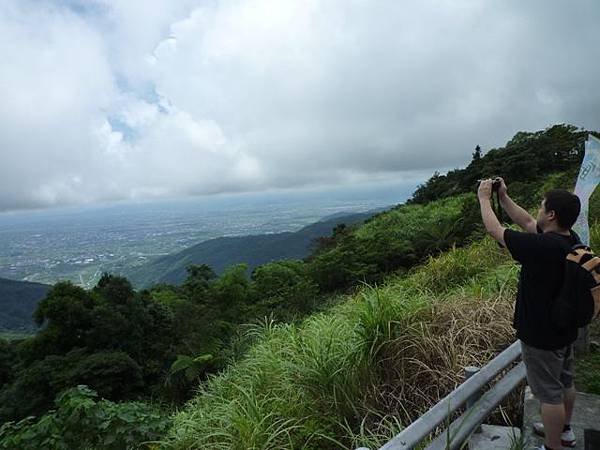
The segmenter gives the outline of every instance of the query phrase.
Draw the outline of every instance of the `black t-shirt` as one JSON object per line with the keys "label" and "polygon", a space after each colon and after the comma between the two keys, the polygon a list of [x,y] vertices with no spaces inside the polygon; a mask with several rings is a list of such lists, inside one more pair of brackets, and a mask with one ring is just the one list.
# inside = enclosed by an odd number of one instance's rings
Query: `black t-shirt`
{"label": "black t-shirt", "polygon": [[504,235],[505,243],[513,258],[522,265],[519,280],[513,325],[517,332],[517,337],[528,345],[545,350],[556,350],[570,344],[577,339],[577,329],[559,330],[553,325],[550,315],[551,304],[558,294],[563,282],[565,267],[565,259],[572,246],[580,242],[577,234],[571,231],[571,237],[552,232],[544,233],[538,228],[538,233],[527,233],[506,229]]}

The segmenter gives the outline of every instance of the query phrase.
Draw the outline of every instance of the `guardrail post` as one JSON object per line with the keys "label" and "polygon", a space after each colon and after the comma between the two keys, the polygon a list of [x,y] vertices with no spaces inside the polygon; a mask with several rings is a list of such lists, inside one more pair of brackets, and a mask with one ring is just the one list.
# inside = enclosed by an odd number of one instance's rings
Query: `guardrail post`
{"label": "guardrail post", "polygon": [[[479,390],[473,394],[468,398],[466,402],[466,406],[467,410],[471,408],[480,399],[481,395],[481,390]],[[468,380],[472,376],[479,372],[480,368],[473,366],[468,366],[464,368],[464,381]],[[480,433],[482,429],[481,426],[478,426],[474,433]]]}

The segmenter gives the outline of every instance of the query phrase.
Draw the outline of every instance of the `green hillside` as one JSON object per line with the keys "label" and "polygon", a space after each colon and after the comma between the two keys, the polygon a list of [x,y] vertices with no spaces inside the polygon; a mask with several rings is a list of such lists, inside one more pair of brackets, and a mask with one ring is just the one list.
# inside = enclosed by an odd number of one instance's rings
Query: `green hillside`
{"label": "green hillside", "polygon": [[274,261],[292,259],[302,259],[308,255],[315,240],[322,237],[330,236],[334,227],[340,224],[353,224],[364,220],[372,216],[375,212],[338,214],[307,226],[296,232],[288,232],[269,234],[234,237],[222,237],[202,242],[175,254],[165,256],[143,265],[127,271],[124,275],[128,277],[135,287],[148,287],[157,283],[181,284],[187,276],[186,268],[192,264],[205,264],[209,266],[218,274],[223,273],[226,268],[235,264],[246,263],[250,271],[263,264]]}
{"label": "green hillside", "polygon": [[[511,324],[518,268],[491,239],[487,238],[462,249],[455,249],[430,260],[407,276],[393,277],[377,287],[366,286],[330,311],[310,317],[300,325],[279,325],[268,323],[253,332],[262,336],[246,358],[202,385],[199,393],[175,419],[164,448],[184,449],[333,448],[379,447],[419,416],[462,381],[462,368],[469,365],[482,366],[515,340]],[[577,382],[580,390],[600,393],[600,366],[597,353],[592,355],[595,365],[579,360],[579,366],[587,369],[585,382]],[[504,405],[506,414],[513,419],[520,414],[519,396],[512,396]],[[594,248],[600,246],[600,226],[595,225],[592,234]]]}
{"label": "green hillside", "polygon": [[[106,274],[90,293],[64,282],[54,287],[36,311],[36,319],[48,325],[34,337],[18,343],[0,341],[0,418],[10,421],[0,429],[0,448],[43,448],[43,442],[61,443],[62,447],[125,448],[131,443],[154,442],[164,449],[328,449],[364,446],[376,448],[442,397],[460,381],[463,365],[484,364],[514,340],[511,322],[518,268],[504,251],[484,235],[474,192],[477,177],[497,175],[505,177],[512,197],[526,206],[538,205],[544,190],[557,187],[572,189],[587,133],[564,124],[533,133],[519,133],[503,148],[475,155],[467,168],[432,177],[408,203],[374,215],[362,225],[338,227],[303,260],[273,262],[256,267],[248,280],[246,265],[231,266],[218,276],[206,265],[193,265],[181,287],[165,284],[135,293],[126,279]],[[596,353],[578,361],[586,375],[577,379],[578,390],[600,393],[600,355]],[[591,201],[592,246],[600,251],[599,194]],[[520,412],[519,396],[507,399],[504,412],[515,421]],[[526,164],[526,171],[513,149],[517,148]]]}
{"label": "green hillside", "polygon": [[299,325],[280,325],[269,323],[254,331],[262,337],[245,358],[202,386],[199,393],[176,418],[166,443],[176,449],[349,448],[365,445],[376,448],[396,431],[423,412],[458,381],[463,365],[483,363],[511,342],[510,315],[515,283],[515,268],[493,242],[486,240],[464,249],[457,249],[429,262],[408,276],[393,277],[377,287],[364,287],[328,312],[312,316]]}
{"label": "green hillside", "polygon": [[36,327],[33,320],[32,315],[39,301],[45,297],[51,286],[43,284],[12,280],[0,278],[0,331],[9,331],[32,332]]}

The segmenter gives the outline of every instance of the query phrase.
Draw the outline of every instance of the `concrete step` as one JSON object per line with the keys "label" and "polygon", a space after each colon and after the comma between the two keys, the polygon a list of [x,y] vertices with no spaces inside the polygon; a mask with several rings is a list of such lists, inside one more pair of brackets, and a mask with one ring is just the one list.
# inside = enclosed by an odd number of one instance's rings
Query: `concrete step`
{"label": "concrete step", "polygon": [[[576,436],[577,444],[574,450],[600,450],[600,446],[590,446],[591,441],[586,448],[584,441],[584,430],[588,429],[600,432],[600,396],[590,394],[578,393],[572,418],[571,425]],[[541,422],[540,411],[540,404],[532,395],[529,387],[526,387],[524,398],[523,435],[526,450],[534,448],[543,444],[543,438],[539,437],[533,432],[532,425],[535,422]]]}
{"label": "concrete step", "polygon": [[513,448],[518,448],[514,446],[520,441],[521,430],[518,428],[502,426],[486,425],[485,424],[481,426],[481,431],[472,435],[469,439],[468,450],[507,450]]}

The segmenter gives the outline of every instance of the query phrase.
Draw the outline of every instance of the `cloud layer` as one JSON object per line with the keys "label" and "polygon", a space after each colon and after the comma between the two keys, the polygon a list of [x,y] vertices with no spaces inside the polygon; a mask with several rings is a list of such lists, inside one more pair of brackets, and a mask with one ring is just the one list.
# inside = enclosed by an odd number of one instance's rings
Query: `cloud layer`
{"label": "cloud layer", "polygon": [[517,131],[540,129],[560,121],[591,129],[600,129],[600,92],[597,88],[599,61],[594,55],[600,38],[600,4],[592,1],[554,2],[406,1],[318,0],[158,0],[149,5],[142,0],[48,1],[7,0],[0,3],[0,210],[135,198],[206,194],[355,182],[393,177],[416,178],[437,169],[464,165],[476,143],[486,148],[501,145]]}

